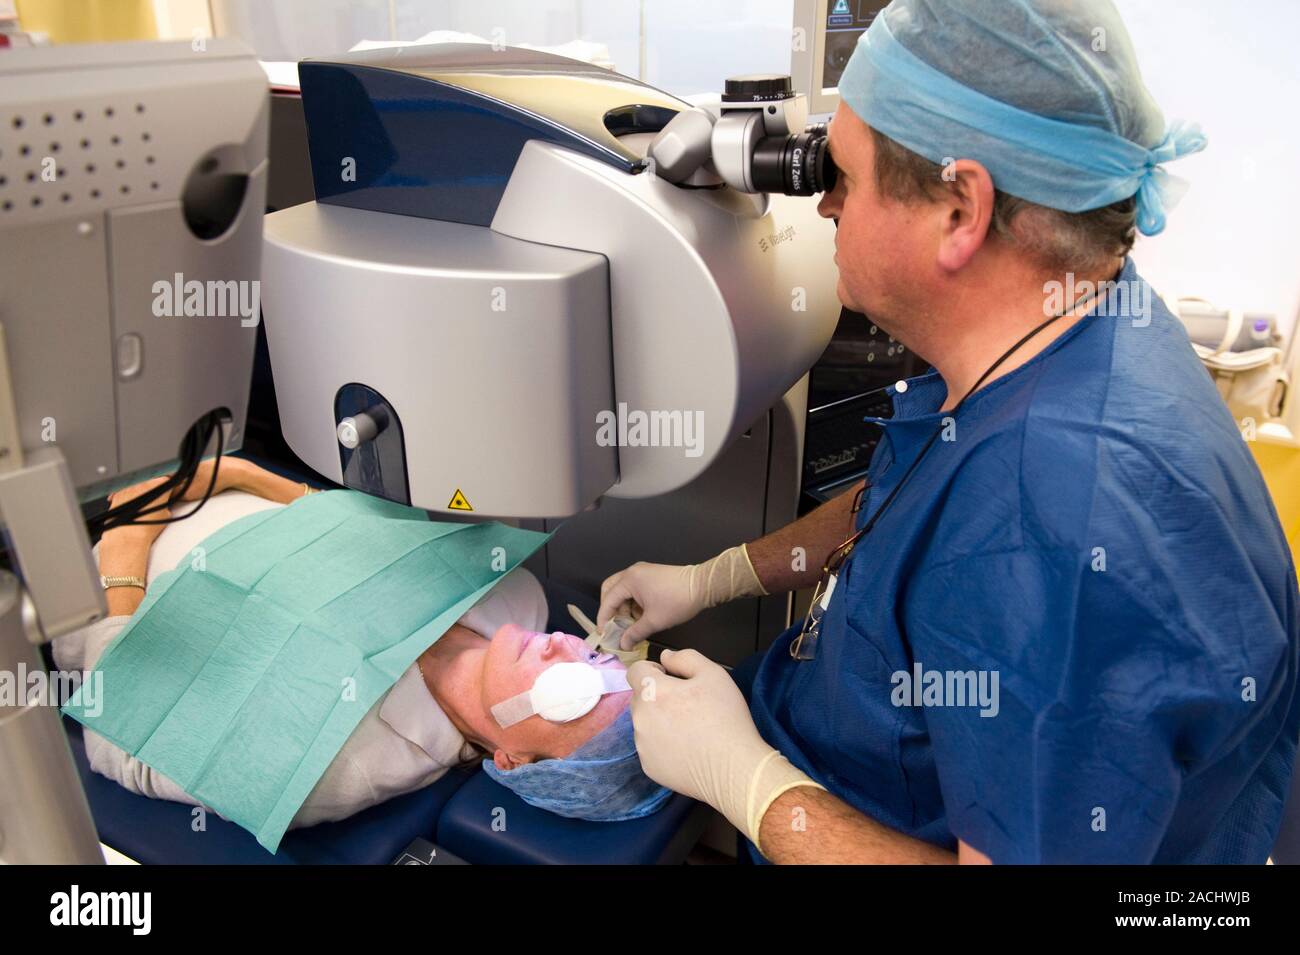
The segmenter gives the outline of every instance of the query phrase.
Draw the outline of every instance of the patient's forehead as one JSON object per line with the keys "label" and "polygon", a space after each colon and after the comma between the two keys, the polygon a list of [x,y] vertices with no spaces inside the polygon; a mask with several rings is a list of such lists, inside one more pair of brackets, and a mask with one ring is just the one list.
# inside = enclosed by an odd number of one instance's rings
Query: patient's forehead
{"label": "patient's forehead", "polygon": [[484,691],[489,707],[517,693],[526,692],[543,672],[558,663],[583,662],[600,669],[626,670],[626,666],[614,655],[596,651],[586,646],[583,638],[562,632],[542,633],[508,625],[502,627],[493,635],[484,665]]}

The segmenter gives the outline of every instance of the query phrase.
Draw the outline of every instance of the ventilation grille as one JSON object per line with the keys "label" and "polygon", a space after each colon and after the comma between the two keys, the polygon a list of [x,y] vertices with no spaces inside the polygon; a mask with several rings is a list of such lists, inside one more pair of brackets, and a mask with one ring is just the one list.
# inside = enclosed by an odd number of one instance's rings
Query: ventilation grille
{"label": "ventilation grille", "polygon": [[95,103],[0,107],[0,226],[74,214],[87,214],[125,205],[156,201],[164,197],[166,187],[158,156],[158,142],[147,102],[142,99],[119,99]]}

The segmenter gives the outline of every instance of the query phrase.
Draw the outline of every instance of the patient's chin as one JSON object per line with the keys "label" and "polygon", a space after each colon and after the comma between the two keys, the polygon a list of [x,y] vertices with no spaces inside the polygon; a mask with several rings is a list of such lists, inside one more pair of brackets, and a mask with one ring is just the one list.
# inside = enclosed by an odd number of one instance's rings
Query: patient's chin
{"label": "patient's chin", "polygon": [[489,639],[495,643],[499,638],[506,641],[515,640],[520,640],[529,632],[523,628],[512,622],[508,622],[497,628]]}

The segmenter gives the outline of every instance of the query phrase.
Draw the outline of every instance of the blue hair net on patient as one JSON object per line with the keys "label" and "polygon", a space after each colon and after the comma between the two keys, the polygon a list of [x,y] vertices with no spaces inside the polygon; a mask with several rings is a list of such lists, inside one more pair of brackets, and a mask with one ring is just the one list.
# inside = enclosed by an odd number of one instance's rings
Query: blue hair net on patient
{"label": "blue hair net on patient", "polygon": [[609,822],[640,818],[658,810],[672,793],[644,774],[634,745],[631,712],[627,708],[616,720],[568,757],[561,759],[546,759],[505,771],[498,769],[490,759],[484,760],[483,767],[490,777],[512,791],[530,805],[567,817]]}
{"label": "blue hair net on patient", "polygon": [[1137,196],[1138,227],[1148,236],[1162,231],[1167,213],[1186,190],[1186,183],[1165,173],[1163,163],[1204,149],[1206,140],[1195,123],[1168,124],[1143,84],[1130,38],[1111,0],[893,0],[861,37],[838,85],[841,98],[865,124],[938,165],[964,158],[981,162],[1001,191],[1044,206],[1068,212],[1083,212]]}

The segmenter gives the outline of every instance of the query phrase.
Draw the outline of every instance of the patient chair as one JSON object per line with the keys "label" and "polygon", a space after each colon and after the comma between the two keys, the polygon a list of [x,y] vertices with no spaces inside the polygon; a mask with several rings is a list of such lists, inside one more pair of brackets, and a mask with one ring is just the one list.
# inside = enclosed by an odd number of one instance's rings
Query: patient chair
{"label": "patient chair", "polygon": [[[203,830],[196,832],[195,806],[139,796],[90,770],[79,723],[65,719],[69,740],[102,843],[143,864],[390,864],[417,838],[433,843],[439,856],[477,864],[682,864],[708,822],[708,808],[676,793],[660,811],[644,818],[621,823],[596,823],[564,818],[528,805],[478,769],[453,769],[429,786],[358,813],[346,820],[288,831],[274,855],[262,848],[248,831],[211,813],[201,814]],[[597,609],[580,595],[546,583],[551,616],[547,629],[572,630],[564,605],[574,601],[594,618]],[[495,831],[493,821],[504,818],[505,828]]]}
{"label": "patient chair", "polygon": [[[594,823],[568,819],[528,806],[480,770],[453,769],[431,785],[366,810],[344,820],[290,831],[272,856],[244,829],[207,812],[203,831],[195,831],[194,806],[139,796],[89,769],[79,724],[65,719],[71,746],[102,843],[143,864],[389,864],[415,839],[424,839],[460,860],[480,864],[673,864],[683,862],[708,821],[704,806],[677,794],[660,811],[646,818],[620,823]],[[504,809],[505,831],[492,831],[497,808]]]}

